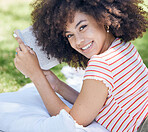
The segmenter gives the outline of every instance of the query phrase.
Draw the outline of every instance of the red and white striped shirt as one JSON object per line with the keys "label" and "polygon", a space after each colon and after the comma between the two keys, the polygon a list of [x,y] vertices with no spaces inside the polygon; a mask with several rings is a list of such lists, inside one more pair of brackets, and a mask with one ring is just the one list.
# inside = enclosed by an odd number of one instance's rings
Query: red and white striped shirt
{"label": "red and white striped shirt", "polygon": [[148,114],[148,70],[141,58],[135,47],[129,42],[125,43],[125,42],[118,38],[114,40],[114,41],[107,51],[99,55],[96,55],[92,56],[89,62],[85,72],[84,79],[94,79],[99,80],[104,82],[108,88],[108,97],[103,107],[98,114],[96,118],[96,121],[110,131],[115,132],[132,132],[137,131],[138,128],[141,123]]}

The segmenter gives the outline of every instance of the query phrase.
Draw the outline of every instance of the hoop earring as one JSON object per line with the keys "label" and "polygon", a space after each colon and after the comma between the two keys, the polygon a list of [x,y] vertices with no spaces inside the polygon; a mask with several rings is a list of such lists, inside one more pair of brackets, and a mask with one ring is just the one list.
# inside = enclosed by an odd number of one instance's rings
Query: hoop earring
{"label": "hoop earring", "polygon": [[107,33],[109,33],[109,26],[106,27]]}

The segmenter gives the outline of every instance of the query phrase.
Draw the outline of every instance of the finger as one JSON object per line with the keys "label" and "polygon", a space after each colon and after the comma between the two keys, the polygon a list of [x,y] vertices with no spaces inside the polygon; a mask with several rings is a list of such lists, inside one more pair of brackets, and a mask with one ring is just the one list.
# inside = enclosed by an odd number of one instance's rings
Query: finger
{"label": "finger", "polygon": [[31,54],[36,55],[36,54],[33,50],[33,48],[30,48],[28,45],[27,48],[30,52]]}
{"label": "finger", "polygon": [[16,40],[17,40],[19,44],[23,43],[23,44],[25,43],[21,40],[22,39],[18,37]]}
{"label": "finger", "polygon": [[16,31],[18,30],[14,31],[14,35],[13,33],[14,38],[18,41],[19,44],[24,42],[22,40],[19,36],[19,33]]}
{"label": "finger", "polygon": [[21,43],[24,43],[19,36],[17,30],[13,32],[15,33],[13,35],[15,39],[16,39],[20,46]]}
{"label": "finger", "polygon": [[33,50],[33,48],[31,48],[27,45],[28,50]]}
{"label": "finger", "polygon": [[21,52],[20,48],[18,46],[16,49],[15,57],[18,57],[19,52]]}
{"label": "finger", "polygon": [[27,46],[23,43],[20,43],[19,45],[21,50],[26,53],[27,52],[28,52]]}
{"label": "finger", "polygon": [[52,74],[52,71],[48,70],[42,70],[45,76],[46,75]]}
{"label": "finger", "polygon": [[20,47],[17,47],[16,50],[16,52],[20,52],[21,51]]}

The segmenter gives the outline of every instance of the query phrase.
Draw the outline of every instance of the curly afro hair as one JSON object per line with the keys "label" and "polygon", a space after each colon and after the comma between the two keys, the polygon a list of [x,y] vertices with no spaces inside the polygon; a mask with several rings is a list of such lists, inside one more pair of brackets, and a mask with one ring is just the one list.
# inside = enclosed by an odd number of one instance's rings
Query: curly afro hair
{"label": "curly afro hair", "polygon": [[50,54],[51,56],[57,58],[61,62],[65,62],[72,66],[77,67],[81,67],[84,69],[87,65],[88,59],[79,53],[71,47],[67,39],[64,34],[67,22],[72,22],[74,18],[75,13],[78,11],[84,13],[91,16],[99,23],[104,23],[104,25],[110,27],[110,32],[116,37],[120,38],[125,41],[130,41],[143,36],[143,32],[145,32],[148,27],[148,12],[144,11],[140,5],[145,3],[141,0],[37,0],[32,4],[33,8],[32,15],[33,31],[37,39],[37,42],[48,55]]}

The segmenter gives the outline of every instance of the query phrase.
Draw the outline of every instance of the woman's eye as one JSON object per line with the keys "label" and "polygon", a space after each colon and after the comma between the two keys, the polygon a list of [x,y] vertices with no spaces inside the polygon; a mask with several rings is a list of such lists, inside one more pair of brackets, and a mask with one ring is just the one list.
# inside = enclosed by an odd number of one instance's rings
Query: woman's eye
{"label": "woman's eye", "polygon": [[86,25],[84,25],[80,27],[80,31],[81,31],[86,27],[88,26]]}
{"label": "woman's eye", "polygon": [[72,34],[70,34],[65,37],[70,38],[72,37]]}

